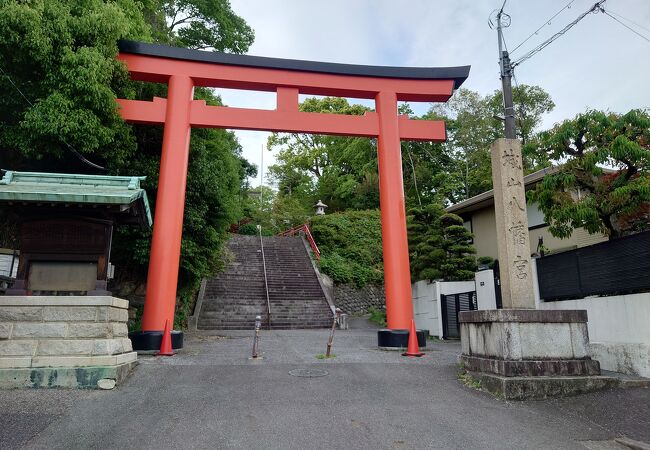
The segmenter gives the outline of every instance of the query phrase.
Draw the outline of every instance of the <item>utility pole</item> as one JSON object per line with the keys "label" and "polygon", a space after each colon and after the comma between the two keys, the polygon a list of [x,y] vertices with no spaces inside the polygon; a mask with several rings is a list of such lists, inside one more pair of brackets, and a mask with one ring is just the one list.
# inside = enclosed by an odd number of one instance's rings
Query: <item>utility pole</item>
{"label": "utility pole", "polygon": [[[497,16],[497,27],[500,71],[500,75],[502,83],[502,88],[504,107],[505,137],[508,139],[516,139],[515,119],[513,103],[513,98],[511,80],[513,70],[511,64],[508,51],[503,49],[502,17],[505,15],[509,20],[510,18],[508,15],[503,13],[503,5]],[[506,26],[509,26],[509,22]]]}

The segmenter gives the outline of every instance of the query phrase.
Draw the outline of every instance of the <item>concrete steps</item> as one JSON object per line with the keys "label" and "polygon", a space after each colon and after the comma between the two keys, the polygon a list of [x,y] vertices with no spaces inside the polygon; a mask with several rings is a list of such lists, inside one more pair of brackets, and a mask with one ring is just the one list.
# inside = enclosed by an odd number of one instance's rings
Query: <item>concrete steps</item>
{"label": "concrete steps", "polygon": [[[271,328],[278,329],[328,328],[332,322],[332,313],[312,265],[309,255],[300,237],[263,237],[271,311]],[[267,303],[260,241],[258,236],[233,235],[227,245],[234,257],[222,273],[215,277],[207,280],[202,307],[199,315],[198,328],[210,330],[252,329],[256,315],[261,315],[265,323],[267,316]]]}

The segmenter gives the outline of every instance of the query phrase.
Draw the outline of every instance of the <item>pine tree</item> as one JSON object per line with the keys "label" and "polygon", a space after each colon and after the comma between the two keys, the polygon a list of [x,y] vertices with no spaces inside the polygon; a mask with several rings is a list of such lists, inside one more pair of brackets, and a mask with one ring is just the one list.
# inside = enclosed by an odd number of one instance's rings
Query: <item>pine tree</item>
{"label": "pine tree", "polygon": [[412,280],[438,280],[455,281],[473,279],[476,268],[475,250],[471,243],[473,235],[463,225],[462,219],[457,215],[445,213],[442,205],[433,203],[425,206],[410,209],[408,230]]}
{"label": "pine tree", "polygon": [[462,218],[454,214],[447,213],[440,216],[440,221],[442,236],[442,243],[446,256],[445,260],[440,269],[446,281],[456,281],[473,279],[476,269],[476,259],[474,255],[476,251],[472,244],[473,235],[464,227]]}

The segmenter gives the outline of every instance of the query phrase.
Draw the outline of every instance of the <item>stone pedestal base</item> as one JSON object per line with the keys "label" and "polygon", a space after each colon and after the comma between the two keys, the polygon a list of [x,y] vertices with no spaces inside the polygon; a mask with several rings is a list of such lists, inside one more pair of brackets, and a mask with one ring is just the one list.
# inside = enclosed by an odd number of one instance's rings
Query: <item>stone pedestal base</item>
{"label": "stone pedestal base", "polygon": [[0,296],[0,388],[37,387],[63,387],[96,388],[98,380],[109,378],[119,383],[136,363],[137,357],[127,336],[128,301],[108,296]]}
{"label": "stone pedestal base", "polygon": [[475,381],[479,381],[482,388],[498,396],[508,400],[515,400],[538,399],[553,397],[561,397],[581,394],[601,390],[614,388],[619,386],[619,380],[613,377],[601,376],[572,376],[550,377],[510,377],[500,376],[489,373],[468,372]]}
{"label": "stone pedestal base", "polygon": [[117,385],[125,380],[137,363],[134,358],[133,361],[111,366],[69,367],[16,368],[0,369],[0,389],[37,388],[65,388],[88,389],[99,389],[99,380],[114,380]]}
{"label": "stone pedestal base", "polygon": [[462,354],[460,359],[463,367],[489,391],[509,399],[541,398],[568,395],[608,388],[617,385],[616,379],[600,376],[600,364],[589,357],[589,339],[587,329],[587,313],[583,310],[555,310],[505,309],[499,310],[469,311],[460,313]]}

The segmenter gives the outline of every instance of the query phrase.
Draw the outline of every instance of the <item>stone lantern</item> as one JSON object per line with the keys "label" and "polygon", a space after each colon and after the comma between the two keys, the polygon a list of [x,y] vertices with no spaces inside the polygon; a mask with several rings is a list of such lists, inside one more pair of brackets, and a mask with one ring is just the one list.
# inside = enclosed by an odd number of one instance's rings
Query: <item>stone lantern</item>
{"label": "stone lantern", "polygon": [[313,205],[316,207],[316,210],[315,214],[318,215],[324,215],[325,213],[325,208],[329,207],[325,204],[320,200],[319,200],[317,204]]}

